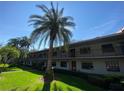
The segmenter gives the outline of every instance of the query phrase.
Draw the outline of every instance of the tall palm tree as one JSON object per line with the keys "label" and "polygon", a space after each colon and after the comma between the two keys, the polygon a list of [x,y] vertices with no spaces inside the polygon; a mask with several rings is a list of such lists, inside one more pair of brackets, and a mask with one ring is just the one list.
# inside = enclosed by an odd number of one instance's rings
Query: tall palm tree
{"label": "tall palm tree", "polygon": [[67,46],[70,41],[71,36],[72,38],[72,32],[71,34],[70,28],[74,27],[75,25],[74,21],[73,23],[73,18],[70,16],[63,16],[63,14],[64,8],[63,8],[59,10],[58,5],[57,3],[56,9],[54,6],[52,2],[51,3],[51,8],[46,7],[48,6],[42,5],[37,5],[37,7],[41,9],[44,13],[43,15],[31,15],[30,18],[29,22],[31,22],[35,29],[34,30],[31,34],[31,39],[32,43],[38,42],[39,40],[39,46],[41,46],[41,44],[43,41],[45,45],[47,41],[49,45],[48,61],[47,64],[46,72],[49,74],[51,73],[52,61],[52,57],[53,49],[54,45],[58,44],[62,44],[62,42],[64,46]]}

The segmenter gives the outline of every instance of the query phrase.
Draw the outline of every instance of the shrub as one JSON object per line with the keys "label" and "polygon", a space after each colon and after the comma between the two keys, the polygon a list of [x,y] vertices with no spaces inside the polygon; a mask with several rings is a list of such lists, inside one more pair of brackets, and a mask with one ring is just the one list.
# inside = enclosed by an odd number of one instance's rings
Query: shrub
{"label": "shrub", "polygon": [[75,76],[77,76],[86,80],[88,80],[86,81],[94,85],[98,86],[107,90],[109,89],[111,83],[117,81],[117,79],[118,77],[109,76],[105,76],[96,74],[85,73],[79,72],[75,72],[64,70],[59,69],[55,69],[55,72],[60,73],[67,74]]}
{"label": "shrub", "polygon": [[92,84],[100,87],[105,88],[106,87],[105,83],[105,79],[104,81],[103,77],[96,75],[88,75],[88,77],[87,81]]}
{"label": "shrub", "polygon": [[[18,49],[14,47],[10,46],[6,46],[1,48],[0,48],[1,62],[2,64],[16,64],[17,61],[20,55],[20,53]],[[4,66],[5,65],[3,65],[3,66]]]}
{"label": "shrub", "polygon": [[109,76],[105,76],[104,79],[111,82],[116,83],[120,83],[121,77],[122,79],[122,76],[114,75],[107,75]]}
{"label": "shrub", "polygon": [[19,50],[17,48],[10,46],[4,46],[6,47],[2,47],[0,50],[0,54],[3,58],[4,55],[7,55],[7,57],[11,57],[17,59],[15,58],[19,58],[20,54]]}

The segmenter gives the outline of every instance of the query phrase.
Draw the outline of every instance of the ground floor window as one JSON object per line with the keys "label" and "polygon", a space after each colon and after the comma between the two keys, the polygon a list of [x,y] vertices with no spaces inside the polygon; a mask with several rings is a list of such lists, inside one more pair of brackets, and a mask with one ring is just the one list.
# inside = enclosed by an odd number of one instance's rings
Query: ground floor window
{"label": "ground floor window", "polygon": [[106,67],[107,71],[111,71],[118,72],[120,71],[119,62],[107,61],[109,62],[104,62],[106,63]]}
{"label": "ground floor window", "polygon": [[61,61],[61,65],[60,63],[61,67],[67,67],[67,62],[65,61]]}
{"label": "ground floor window", "polygon": [[91,62],[82,62],[81,67],[83,69],[93,69],[93,63]]}
{"label": "ground floor window", "polygon": [[56,66],[56,62],[52,62],[52,66],[55,67]]}

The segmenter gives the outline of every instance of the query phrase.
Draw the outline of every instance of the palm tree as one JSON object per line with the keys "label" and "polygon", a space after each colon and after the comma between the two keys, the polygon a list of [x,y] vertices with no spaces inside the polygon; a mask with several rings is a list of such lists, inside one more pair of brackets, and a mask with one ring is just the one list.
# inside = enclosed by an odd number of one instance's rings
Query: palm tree
{"label": "palm tree", "polygon": [[17,48],[19,48],[19,46],[20,38],[13,38],[9,40],[7,45],[13,46]]}
{"label": "palm tree", "polygon": [[30,39],[28,37],[24,36],[24,37],[13,38],[9,40],[8,44],[7,45],[13,46],[19,49],[28,49],[30,45]]}
{"label": "palm tree", "polygon": [[31,15],[30,18],[29,22],[31,22],[34,27],[34,31],[31,34],[31,39],[32,43],[35,43],[39,41],[39,46],[41,46],[41,44],[43,41],[45,45],[47,41],[48,43],[49,48],[48,59],[46,71],[48,75],[49,74],[51,73],[52,61],[52,57],[53,49],[54,45],[59,44],[61,45],[63,43],[64,46],[67,46],[70,41],[71,36],[72,38],[72,32],[71,34],[70,28],[74,27],[75,25],[74,21],[73,23],[73,18],[70,16],[63,16],[63,14],[64,8],[63,8],[59,10],[58,5],[57,3],[56,9],[54,6],[52,2],[51,3],[51,8],[49,8],[44,5],[37,5],[37,7],[41,9],[44,13],[43,15]]}
{"label": "palm tree", "polygon": [[27,37],[25,36],[21,38],[19,44],[20,44],[20,48],[27,49],[29,49],[29,47],[31,43],[30,44],[30,39]]}

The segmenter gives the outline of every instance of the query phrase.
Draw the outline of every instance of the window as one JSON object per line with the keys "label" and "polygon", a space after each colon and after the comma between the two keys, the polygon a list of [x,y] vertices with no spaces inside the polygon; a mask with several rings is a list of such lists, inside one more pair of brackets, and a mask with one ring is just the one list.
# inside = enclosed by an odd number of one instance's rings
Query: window
{"label": "window", "polygon": [[52,66],[55,67],[56,66],[56,62],[52,62]]}
{"label": "window", "polygon": [[91,51],[90,47],[85,48],[87,47],[83,48],[80,48],[80,54],[89,54]]}
{"label": "window", "polygon": [[102,45],[102,51],[103,53],[107,53],[114,52],[114,48],[112,44],[104,44],[106,45]]}
{"label": "window", "polygon": [[84,61],[81,65],[82,69],[93,69],[93,63],[84,63]]}
{"label": "window", "polygon": [[67,67],[67,62],[65,61],[61,61],[61,67]]}
{"label": "window", "polygon": [[119,64],[118,62],[112,62],[108,61],[110,62],[106,62],[106,67],[107,71],[111,71],[118,72],[120,71]]}

